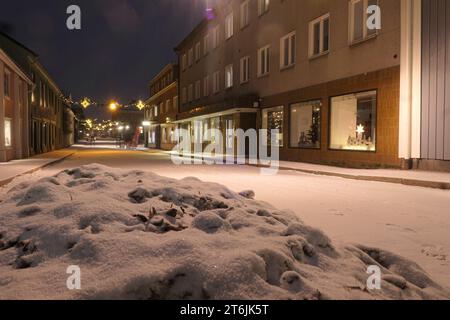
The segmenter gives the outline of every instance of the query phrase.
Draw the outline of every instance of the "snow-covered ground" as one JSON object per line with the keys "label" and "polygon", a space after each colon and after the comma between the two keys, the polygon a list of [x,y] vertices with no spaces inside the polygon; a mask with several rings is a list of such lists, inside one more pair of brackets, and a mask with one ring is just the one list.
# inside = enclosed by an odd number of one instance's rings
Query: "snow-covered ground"
{"label": "snow-covered ground", "polygon": [[[221,185],[203,182],[194,177],[176,180],[139,170],[123,170],[93,164],[63,171],[53,175],[11,183],[0,205],[0,299],[71,299],[75,298],[150,299],[442,299],[450,297],[448,290],[444,289],[414,262],[383,250],[360,245],[335,244],[322,232],[306,225],[298,216],[299,212],[281,211],[267,203],[255,200],[252,190],[236,193]],[[383,276],[380,291],[366,289],[367,268],[373,264],[381,268]],[[68,290],[66,286],[66,268],[76,264],[81,270],[81,290]]]}
{"label": "snow-covered ground", "polygon": [[[450,218],[447,213],[450,202],[450,192],[446,191],[375,182],[348,180],[334,177],[318,176],[288,171],[280,171],[278,175],[271,177],[261,176],[258,168],[243,166],[173,166],[166,154],[98,149],[82,150],[66,161],[26,177],[22,177],[14,183],[34,181],[55,174],[64,169],[92,163],[100,163],[114,168],[137,169],[177,179],[193,176],[202,180],[219,183],[234,191],[255,190],[257,200],[263,200],[280,209],[289,209],[308,225],[324,230],[337,247],[344,247],[349,243],[363,244],[394,252],[418,263],[439,285],[450,288],[450,232]],[[6,189],[0,193],[0,199],[5,196]]]}

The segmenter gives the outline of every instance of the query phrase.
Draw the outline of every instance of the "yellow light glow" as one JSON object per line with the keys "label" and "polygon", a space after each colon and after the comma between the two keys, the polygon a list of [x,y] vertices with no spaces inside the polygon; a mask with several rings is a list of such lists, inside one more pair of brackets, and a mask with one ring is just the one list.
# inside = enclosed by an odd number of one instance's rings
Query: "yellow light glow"
{"label": "yellow light glow", "polygon": [[90,100],[88,98],[84,98],[82,102],[81,101],[81,106],[85,109],[89,107],[91,104]]}
{"label": "yellow light glow", "polygon": [[115,102],[111,102],[109,106],[109,109],[112,111],[116,111],[118,107],[118,104]]}
{"label": "yellow light glow", "polygon": [[137,104],[136,103],[136,107],[140,110],[144,109],[145,107],[145,105],[142,100],[139,100]]}

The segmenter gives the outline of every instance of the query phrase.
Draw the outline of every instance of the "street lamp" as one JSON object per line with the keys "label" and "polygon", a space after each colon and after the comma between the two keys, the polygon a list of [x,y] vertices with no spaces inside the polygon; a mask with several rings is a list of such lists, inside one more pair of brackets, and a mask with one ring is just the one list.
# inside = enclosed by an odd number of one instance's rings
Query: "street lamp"
{"label": "street lamp", "polygon": [[118,106],[119,105],[115,102],[111,102],[109,105],[109,109],[113,112],[117,110]]}

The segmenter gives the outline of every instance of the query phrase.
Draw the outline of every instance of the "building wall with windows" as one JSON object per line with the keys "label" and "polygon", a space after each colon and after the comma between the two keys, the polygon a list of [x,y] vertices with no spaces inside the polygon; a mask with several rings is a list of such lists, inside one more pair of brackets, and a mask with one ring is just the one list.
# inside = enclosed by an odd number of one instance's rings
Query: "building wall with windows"
{"label": "building wall with windows", "polygon": [[[254,128],[279,129],[280,152],[282,159],[316,162],[352,166],[399,166],[398,145],[400,47],[401,27],[401,2],[396,0],[336,0],[318,1],[232,0],[222,2],[214,9],[212,17],[201,22],[176,48],[180,63],[180,103],[181,117],[189,120],[231,110],[238,112],[253,110],[258,115]],[[381,30],[372,30],[367,27],[367,9],[372,5],[377,5],[381,10]],[[200,81],[200,93],[196,90]]]}
{"label": "building wall with windows", "polygon": [[178,65],[172,63],[165,66],[152,80],[150,84],[150,98],[146,101],[144,134],[147,147],[154,148],[159,148],[165,150],[172,150],[176,143],[174,139],[177,126],[175,123],[179,109],[178,88]]}
{"label": "building wall with windows", "polygon": [[0,33],[0,48],[4,50],[17,64],[25,74],[33,83],[26,91],[28,107],[27,121],[29,121],[28,139],[28,151],[23,155],[31,156],[47,152],[66,147],[65,138],[64,123],[64,110],[69,108],[64,99],[63,93],[39,61],[37,54],[7,35]]}
{"label": "building wall with windows", "polygon": [[28,104],[27,97],[28,87],[31,86],[31,80],[25,74],[1,48],[0,51],[0,162],[9,161],[15,159],[19,159],[28,156]]}

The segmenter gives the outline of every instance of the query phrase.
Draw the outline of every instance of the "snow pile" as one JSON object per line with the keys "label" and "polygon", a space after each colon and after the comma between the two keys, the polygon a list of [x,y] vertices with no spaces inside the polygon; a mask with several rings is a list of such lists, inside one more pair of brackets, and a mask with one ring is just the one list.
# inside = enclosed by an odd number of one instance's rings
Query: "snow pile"
{"label": "snow pile", "polygon": [[[449,294],[436,283],[416,264],[391,253],[361,246],[351,246],[336,248],[328,237],[320,231],[307,226],[292,213],[277,210],[268,204],[254,200],[255,195],[251,190],[235,193],[220,185],[202,182],[192,177],[178,181],[139,171],[121,171],[99,165],[88,165],[36,181],[22,182],[9,190],[0,206],[0,299],[270,299],[425,299],[448,298]],[[380,266],[383,274],[380,291],[366,289],[367,268],[372,265]],[[81,290],[67,290],[67,268],[73,264],[81,268]]]}

